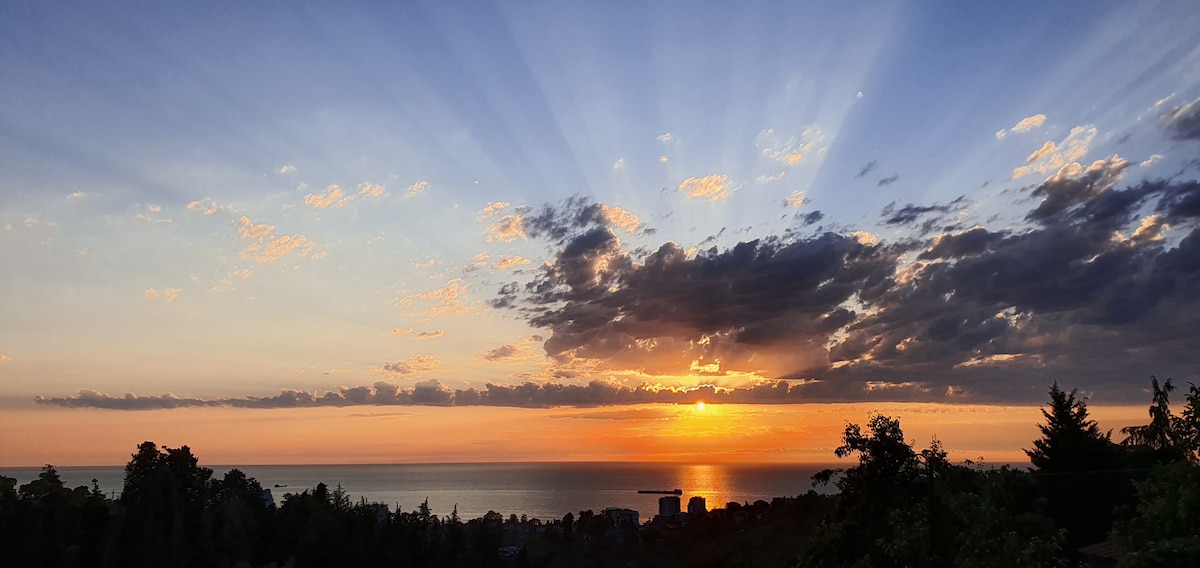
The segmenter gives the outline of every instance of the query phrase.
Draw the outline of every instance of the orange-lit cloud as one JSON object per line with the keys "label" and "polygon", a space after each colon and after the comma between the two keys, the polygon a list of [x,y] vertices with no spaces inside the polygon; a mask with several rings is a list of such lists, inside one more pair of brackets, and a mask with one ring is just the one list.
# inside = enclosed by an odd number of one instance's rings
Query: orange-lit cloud
{"label": "orange-lit cloud", "polygon": [[325,192],[305,195],[304,203],[316,209],[335,208],[340,208],[344,206],[352,200],[353,196],[344,194],[338,185],[330,185]]}
{"label": "orange-lit cloud", "polygon": [[430,187],[430,183],[427,181],[417,181],[408,187],[407,190],[403,196],[404,199],[409,199],[414,197],[425,191]]}
{"label": "orange-lit cloud", "polygon": [[187,211],[207,215],[211,215],[222,212],[228,211],[229,209],[219,205],[211,198],[203,198],[205,199],[190,202],[186,207]]}
{"label": "orange-lit cloud", "polygon": [[161,291],[155,288],[149,288],[144,292],[144,296],[148,299],[160,299],[166,303],[172,303],[178,298],[182,291],[180,288],[165,288]]}
{"label": "orange-lit cloud", "polygon": [[359,194],[363,196],[376,198],[384,196],[386,193],[386,186],[375,184],[368,182],[364,182],[358,186]]}
{"label": "orange-lit cloud", "polygon": [[718,201],[726,199],[730,196],[730,183],[727,175],[714,173],[700,178],[690,177],[681,182],[677,188],[678,192],[684,192],[689,199],[707,199],[713,201]]}
{"label": "orange-lit cloud", "polygon": [[417,337],[423,340],[431,339],[435,339],[444,336],[444,330],[440,329],[435,330],[420,332]]}

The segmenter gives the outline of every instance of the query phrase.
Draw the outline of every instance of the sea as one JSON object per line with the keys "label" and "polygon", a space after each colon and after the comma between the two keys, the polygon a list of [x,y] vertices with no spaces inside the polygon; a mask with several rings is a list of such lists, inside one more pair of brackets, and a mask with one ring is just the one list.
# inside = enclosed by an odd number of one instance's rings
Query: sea
{"label": "sea", "polygon": [[[287,494],[310,490],[323,481],[331,490],[340,484],[353,502],[384,503],[393,511],[415,511],[426,499],[434,515],[447,518],[454,509],[463,520],[482,517],[490,511],[545,520],[560,519],[567,513],[616,507],[637,510],[643,522],[657,513],[659,494],[640,494],[639,490],[659,491],[682,490],[681,498],[684,508],[692,496],[704,497],[707,509],[723,507],[730,502],[744,503],[803,494],[812,488],[811,475],[827,466],[808,464],[686,464],[655,462],[560,462],[552,463],[504,463],[356,465],[272,465],[212,466],[215,478],[236,467],[271,491],[275,503],[282,504]],[[94,478],[102,491],[112,497],[119,496],[123,483],[124,466],[102,467],[56,467],[67,487],[90,486]],[[27,483],[37,477],[41,468],[0,468],[0,474]],[[826,492],[832,488],[820,487],[815,489]]]}

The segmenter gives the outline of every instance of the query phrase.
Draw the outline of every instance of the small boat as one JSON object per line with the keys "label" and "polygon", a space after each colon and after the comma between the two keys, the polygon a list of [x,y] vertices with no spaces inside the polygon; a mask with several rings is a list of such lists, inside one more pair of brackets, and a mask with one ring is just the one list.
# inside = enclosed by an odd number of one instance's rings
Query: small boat
{"label": "small boat", "polygon": [[275,484],[274,487],[278,488],[282,488],[287,487],[289,486],[286,484]]}

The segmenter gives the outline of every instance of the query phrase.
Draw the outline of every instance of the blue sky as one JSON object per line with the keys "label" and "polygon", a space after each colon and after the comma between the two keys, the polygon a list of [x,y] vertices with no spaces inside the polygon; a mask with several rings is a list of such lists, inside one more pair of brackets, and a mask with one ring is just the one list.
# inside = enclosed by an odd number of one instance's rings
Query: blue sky
{"label": "blue sky", "polygon": [[[334,5],[262,2],[183,5],[8,2],[0,10],[0,375],[6,409],[177,407],[163,393],[201,405],[318,406],[321,393],[364,386],[380,404],[380,386],[442,394],[494,385],[608,385],[617,404],[675,400],[673,390],[638,399],[637,385],[668,389],[715,385],[749,401],[748,389],[782,380],[787,402],[882,400],[1037,403],[1054,377],[1111,401],[1139,401],[1149,373],[1195,381],[1197,304],[1185,292],[1195,282],[1193,240],[1200,70],[1200,11],[1191,2],[964,4],[958,3],[598,3],[452,2]],[[678,247],[678,280],[654,276],[647,261]],[[742,296],[698,309],[718,289],[697,283],[711,276]],[[1063,234],[1089,249],[1035,259]],[[929,252],[974,229],[968,253]],[[531,405],[597,404],[559,394]],[[304,392],[308,402],[267,401],[282,391]],[[738,243],[751,243],[756,260],[737,264]],[[1114,199],[1126,207],[1113,219],[1096,212]],[[777,288],[754,274],[774,274],[786,281]],[[1045,275],[1061,263],[1061,282]]]}

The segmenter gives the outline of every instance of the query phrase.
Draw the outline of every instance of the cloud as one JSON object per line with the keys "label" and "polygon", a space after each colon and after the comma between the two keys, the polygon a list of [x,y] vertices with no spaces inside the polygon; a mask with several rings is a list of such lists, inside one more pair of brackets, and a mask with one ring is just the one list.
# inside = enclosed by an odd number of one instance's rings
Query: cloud
{"label": "cloud", "polygon": [[[1037,114],[1024,118],[1011,128],[1011,132],[1018,133],[1024,133],[1040,127],[1044,124],[1046,117],[1044,114]],[[996,133],[996,138],[1004,138],[1007,132],[1002,129]]]}
{"label": "cloud", "polygon": [[68,199],[75,200],[84,198],[88,195],[84,192],[80,191],[75,191],[67,196]]}
{"label": "cloud", "polygon": [[[379,406],[475,406],[537,408],[573,407],[581,408],[652,403],[690,405],[700,400],[713,404],[731,403],[752,404],[791,404],[809,401],[810,384],[785,381],[767,381],[747,387],[727,388],[706,384],[675,387],[644,383],[637,386],[628,386],[610,381],[595,380],[582,384],[540,383],[528,382],[514,385],[490,382],[481,388],[451,389],[436,379],[430,379],[406,388],[382,380],[370,386],[341,386],[329,391],[312,391],[284,389],[276,396],[264,397],[214,398],[182,397],[169,393],[157,396],[147,396],[127,393],[123,396],[112,396],[96,390],[82,390],[69,397],[35,397],[34,404],[72,408],[90,408],[134,411],[205,407],[261,408],[293,408]],[[876,390],[883,390],[890,384],[876,381]]]}
{"label": "cloud", "polygon": [[785,206],[790,207],[798,207],[805,203],[805,195],[803,191],[796,190],[792,192],[784,201]]}
{"label": "cloud", "polygon": [[905,226],[914,225],[919,219],[931,213],[942,214],[958,211],[967,204],[965,196],[961,196],[947,204],[938,204],[924,205],[908,204],[896,209],[896,203],[892,202],[885,206],[881,214],[884,225]]}
{"label": "cloud", "polygon": [[405,376],[410,375],[431,372],[437,370],[439,364],[437,360],[432,356],[424,354],[416,354],[411,359],[387,363],[382,367],[382,371],[392,374]]}
{"label": "cloud", "polygon": [[638,216],[620,207],[598,204],[600,210],[599,214],[605,222],[613,226],[619,227],[627,232],[633,232],[637,230],[641,224],[641,222]]}
{"label": "cloud", "polygon": [[670,142],[674,140],[673,135],[669,132],[657,136],[657,140],[664,143]]}
{"label": "cloud", "polygon": [[623,157],[619,159],[615,162],[614,163],[612,167],[613,170],[622,170],[625,164]]}
{"label": "cloud", "polygon": [[481,213],[480,222],[484,222],[510,205],[508,202],[496,201],[498,202],[491,202],[482,209]]}
{"label": "cloud", "polygon": [[492,268],[504,270],[524,265],[528,265],[531,261],[518,255],[508,256],[501,255],[498,259],[492,266]]}
{"label": "cloud", "polygon": [[440,329],[435,330],[420,332],[418,335],[418,339],[426,340],[429,339],[433,339],[441,337],[444,335],[444,331]]}
{"label": "cloud", "polygon": [[501,362],[526,361],[542,359],[542,355],[536,354],[532,351],[532,347],[544,340],[541,336],[535,335],[523,339],[519,342],[514,344],[507,344],[485,352],[480,358],[481,361],[488,362]]}
{"label": "cloud", "polygon": [[1168,138],[1174,140],[1200,140],[1200,97],[1183,105],[1174,107],[1161,115],[1161,121]]}
{"label": "cloud", "polygon": [[877,160],[872,160],[861,167],[858,173],[855,177],[857,179],[863,178],[871,172],[875,170],[877,166]]}
{"label": "cloud", "polygon": [[358,186],[360,196],[361,195],[367,197],[377,198],[386,195],[386,186],[375,184],[368,182],[364,182]]}
{"label": "cloud", "polygon": [[433,306],[424,310],[419,314],[425,317],[440,315],[463,315],[469,312],[470,308],[461,301],[465,298],[470,285],[460,285],[461,279],[456,278],[449,280],[446,286],[421,293],[400,298],[396,302],[402,307],[409,307],[419,300],[434,302]]}
{"label": "cloud", "polygon": [[335,208],[340,208],[344,206],[354,198],[350,195],[344,195],[341,189],[338,185],[330,185],[325,192],[305,195],[304,203],[316,209]]}
{"label": "cloud", "polygon": [[10,357],[2,353],[0,353],[0,363],[9,362],[13,361]]}
{"label": "cloud", "polygon": [[[1084,166],[1072,162],[1026,191],[1031,198],[1022,228],[959,227],[968,202],[963,196],[945,204],[890,204],[883,212],[883,225],[920,231],[891,241],[862,231],[801,236],[797,232],[739,243],[730,248],[690,251],[670,241],[655,248],[627,250],[612,227],[597,217],[576,216],[588,203],[577,199],[542,208],[528,234],[547,243],[551,259],[522,281],[503,285],[492,302],[549,333],[541,348],[569,376],[708,376],[733,381],[749,377],[805,380],[804,392],[813,399],[856,400],[871,396],[938,401],[952,392],[957,399],[1040,401],[1046,384],[1072,376],[1082,387],[1120,401],[1141,396],[1131,379],[1151,373],[1196,378],[1200,355],[1193,347],[1200,318],[1200,242],[1200,181],[1148,180],[1120,188],[1128,163],[1115,156]],[[513,349],[499,349],[491,357],[509,356]]]}
{"label": "cloud", "polygon": [[669,159],[666,155],[660,155],[658,159],[660,163],[666,163],[670,160]]}
{"label": "cloud", "polygon": [[165,288],[161,291],[155,288],[149,288],[144,292],[144,296],[148,299],[155,300],[160,299],[166,303],[172,303],[178,298],[182,291],[180,288]]}
{"label": "cloud", "polygon": [[405,336],[409,335],[413,332],[413,328],[393,328],[390,333],[394,336]]}
{"label": "cloud", "polygon": [[880,187],[886,186],[896,182],[899,178],[899,174],[894,174],[894,175],[880,179],[877,183],[877,186]]}
{"label": "cloud", "polygon": [[685,192],[688,199],[707,199],[713,201],[718,201],[726,199],[730,196],[728,175],[714,173],[700,178],[690,177],[681,182],[678,187],[678,191]]}
{"label": "cloud", "polygon": [[288,174],[296,172],[296,166],[288,164],[279,168],[277,171],[280,174]]}
{"label": "cloud", "polygon": [[1138,164],[1143,167],[1149,167],[1161,160],[1164,156],[1160,154],[1153,154]]}
{"label": "cloud", "polygon": [[425,191],[430,187],[430,183],[427,181],[417,181],[408,187],[403,197],[405,199],[409,199],[414,197]]}
{"label": "cloud", "polygon": [[1022,133],[1027,132],[1042,126],[1044,124],[1046,117],[1044,114],[1037,114],[1024,118],[1011,128],[1011,132]]}
{"label": "cloud", "polygon": [[190,202],[186,207],[187,211],[195,213],[199,213],[205,215],[212,215],[218,213],[229,211],[229,209],[219,205],[211,198],[206,197],[204,199]]}
{"label": "cloud", "polygon": [[524,227],[524,221],[521,216],[514,214],[510,214],[502,217],[497,221],[486,229],[485,234],[485,240],[488,242],[512,242],[518,238],[526,238]]}
{"label": "cloud", "polygon": [[[243,216],[234,221],[237,225],[240,239],[252,241],[239,255],[244,259],[253,259],[261,263],[269,263],[280,259],[290,254],[296,253],[303,258],[313,253],[317,244],[304,236],[276,235],[274,226],[266,224],[256,224],[247,217]],[[312,257],[325,256],[322,252]]]}
{"label": "cloud", "polygon": [[758,134],[755,139],[755,145],[764,156],[789,166],[799,164],[809,153],[825,151],[823,145],[825,136],[822,130],[813,125],[802,130],[798,135],[786,136],[773,129],[765,129]]}
{"label": "cloud", "polygon": [[1030,154],[1026,161],[1026,165],[1013,169],[1012,179],[1017,179],[1033,173],[1046,173],[1057,170],[1083,159],[1089,150],[1091,144],[1098,132],[1096,126],[1076,126],[1070,132],[1067,137],[1058,143],[1047,141],[1037,150]]}

